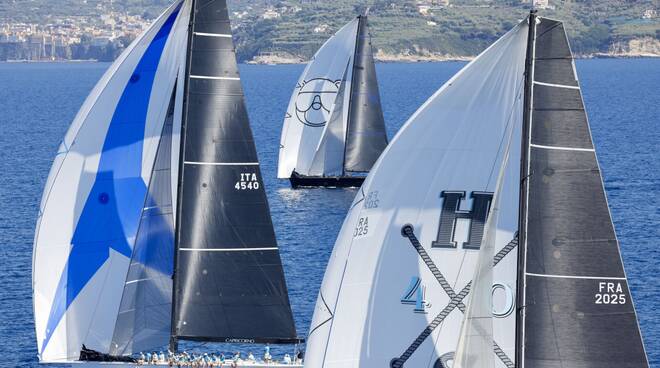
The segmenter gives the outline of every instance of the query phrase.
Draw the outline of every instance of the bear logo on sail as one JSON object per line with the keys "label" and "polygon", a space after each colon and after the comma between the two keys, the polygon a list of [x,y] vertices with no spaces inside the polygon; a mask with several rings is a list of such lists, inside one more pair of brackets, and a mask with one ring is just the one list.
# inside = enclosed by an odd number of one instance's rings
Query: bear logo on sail
{"label": "bear logo on sail", "polygon": [[308,81],[303,81],[299,87],[299,91],[295,103],[295,113],[298,120],[303,124],[312,127],[323,127],[327,122],[341,82],[340,80],[334,81],[324,78],[315,78]]}

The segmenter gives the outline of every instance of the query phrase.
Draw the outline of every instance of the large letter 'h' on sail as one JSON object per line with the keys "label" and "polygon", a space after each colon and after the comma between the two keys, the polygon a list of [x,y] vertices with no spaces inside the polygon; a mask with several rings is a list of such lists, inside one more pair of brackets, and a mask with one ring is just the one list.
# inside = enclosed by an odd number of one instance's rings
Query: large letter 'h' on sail
{"label": "large letter 'h' on sail", "polygon": [[442,191],[441,196],[444,200],[442,206],[437,239],[431,243],[433,248],[457,248],[458,244],[454,239],[457,219],[471,219],[468,242],[463,243],[463,249],[478,250],[480,247],[489,208],[493,197],[493,193],[485,192],[472,192],[470,197],[473,198],[472,210],[468,211],[460,210],[460,203],[465,197],[465,191]]}

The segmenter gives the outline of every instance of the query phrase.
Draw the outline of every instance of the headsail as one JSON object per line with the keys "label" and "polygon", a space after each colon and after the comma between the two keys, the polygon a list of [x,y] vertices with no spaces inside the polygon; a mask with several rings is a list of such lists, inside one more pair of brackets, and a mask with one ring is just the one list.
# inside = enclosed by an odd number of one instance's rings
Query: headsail
{"label": "headsail", "polygon": [[350,62],[349,62],[343,77],[328,121],[324,128],[322,135],[309,171],[309,175],[316,176],[321,176],[325,175],[338,176],[342,175],[344,168],[343,161],[345,149],[346,123],[347,119],[345,118],[348,113],[348,101],[350,94],[346,89],[346,79],[350,72]]}
{"label": "headsail", "polygon": [[85,102],[66,135],[53,165],[43,195],[35,239],[33,265],[33,291],[35,323],[40,361],[52,362],[77,360],[83,344],[97,351],[109,351],[126,278],[144,205],[146,201],[156,154],[176,79],[180,36],[185,37],[187,22],[181,14],[182,2],[178,0],[141,36],[131,45],[109,69]]}
{"label": "headsail", "polygon": [[[479,56],[448,82],[411,117],[378,160],[350,209],[334,248],[319,295],[308,340],[306,367],[434,367],[452,359],[457,343],[465,305],[490,202],[495,188],[498,169],[501,165],[508,131],[519,140],[527,26],[522,23]],[[499,291],[515,289],[516,235],[518,225],[519,169],[510,165],[505,175],[496,247],[499,263],[494,271],[496,280],[502,285],[495,298],[499,300],[497,323],[509,328],[499,328],[495,337],[500,347],[498,368],[513,365],[514,341],[513,294]],[[519,147],[512,147],[511,156],[514,161],[519,159]]]}
{"label": "headsail", "polygon": [[174,249],[174,219],[173,214],[171,170],[172,131],[176,90],[173,94],[157,153],[146,201],[139,226],[134,249],[115,326],[110,352],[114,356],[127,355],[164,346],[169,342],[170,334],[172,291],[172,280]]}
{"label": "headsail", "polygon": [[[505,137],[504,157],[500,166],[493,199],[485,227],[481,246],[470,289],[469,300],[466,304],[466,310],[452,368],[468,368],[472,367],[487,368],[494,368],[497,349],[494,331],[494,314],[499,313],[493,309],[493,290],[495,286],[494,267],[499,263],[500,259],[496,257],[497,231],[502,193],[505,185],[504,181],[510,154],[510,149],[512,142],[512,134],[507,133]],[[513,133],[516,127],[510,125],[509,130]],[[512,308],[507,308],[508,312],[512,312]],[[516,183],[508,183],[512,185]]]}
{"label": "headsail", "polygon": [[182,136],[182,149],[177,227],[177,250],[175,274],[173,336],[180,339],[229,342],[291,342],[297,339],[285,281],[246,108],[233,45],[226,0],[195,0],[191,32]]}
{"label": "headsail", "polygon": [[520,368],[540,367],[648,367],[647,360],[606,197],[571,52],[562,22],[538,17],[531,32],[529,97],[526,112],[526,133],[523,137],[523,154],[522,169],[526,179],[522,186],[524,201],[521,212],[521,252],[519,295],[522,307],[518,322]]}

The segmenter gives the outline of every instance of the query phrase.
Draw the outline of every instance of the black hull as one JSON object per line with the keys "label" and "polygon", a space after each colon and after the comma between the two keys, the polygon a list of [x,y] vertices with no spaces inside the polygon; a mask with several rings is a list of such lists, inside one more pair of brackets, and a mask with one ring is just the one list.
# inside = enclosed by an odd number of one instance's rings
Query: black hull
{"label": "black hull", "polygon": [[352,176],[321,177],[305,176],[293,172],[290,181],[292,188],[309,187],[334,187],[339,188],[360,187],[364,181],[366,177]]}

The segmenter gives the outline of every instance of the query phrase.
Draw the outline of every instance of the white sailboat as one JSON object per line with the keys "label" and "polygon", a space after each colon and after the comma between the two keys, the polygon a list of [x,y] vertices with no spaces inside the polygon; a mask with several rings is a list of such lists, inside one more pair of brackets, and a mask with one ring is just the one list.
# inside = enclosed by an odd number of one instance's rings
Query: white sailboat
{"label": "white sailboat", "polygon": [[352,205],[337,240],[319,294],[309,335],[305,366],[310,368],[361,367],[505,368],[522,367],[648,367],[647,360],[606,199],[571,53],[562,22],[532,15],[512,29],[447,82],[408,120],[375,164]]}
{"label": "white sailboat", "polygon": [[[236,62],[226,2],[214,0],[178,0],[159,17],[111,66],[83,105],[62,142],[44,190],[35,237],[33,263],[33,301],[39,361],[43,363],[132,364],[131,355],[168,346],[175,351],[179,340],[231,343],[298,343],[282,268],[244,100]],[[243,366],[266,366],[248,361]],[[88,360],[121,362],[92,363]]]}
{"label": "white sailboat", "polygon": [[361,185],[366,175],[387,144],[387,140],[366,15],[362,15],[345,25],[319,49],[302,74],[293,92],[284,121],[279,154],[278,178],[290,180],[293,187],[308,186],[348,187]]}

